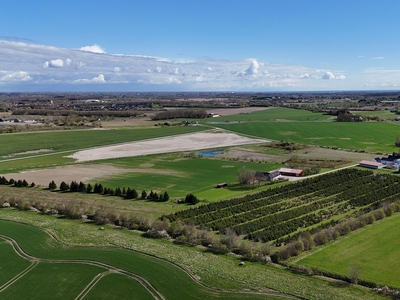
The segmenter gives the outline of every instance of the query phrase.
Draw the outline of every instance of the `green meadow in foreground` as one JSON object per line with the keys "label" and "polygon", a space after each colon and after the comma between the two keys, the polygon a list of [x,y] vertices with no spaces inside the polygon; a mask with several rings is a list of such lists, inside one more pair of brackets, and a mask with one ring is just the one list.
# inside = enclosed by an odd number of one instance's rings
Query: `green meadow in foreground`
{"label": "green meadow in foreground", "polygon": [[400,214],[396,214],[389,218],[386,218],[373,225],[368,226],[353,233],[338,242],[331,243],[322,249],[298,261],[296,264],[314,267],[331,272],[340,274],[347,275],[349,265],[355,264],[361,267],[362,272],[361,279],[377,283],[383,285],[387,285],[399,289],[400,287],[400,268],[398,267],[400,259],[400,240],[398,237],[400,222]]}
{"label": "green meadow in foreground", "polygon": [[[63,246],[51,238],[44,232],[34,227],[6,221],[0,220],[0,233],[11,237],[17,240],[25,251],[35,256],[56,259],[88,259],[94,261],[99,261],[134,272],[146,278],[168,299],[285,299],[287,295],[292,295],[306,299],[385,299],[365,288],[351,285],[345,286],[318,278],[295,274],[278,267],[267,266],[256,263],[246,262],[244,266],[239,266],[239,262],[236,258],[229,256],[220,256],[205,252],[196,247],[192,248],[175,245],[169,242],[161,240],[147,239],[134,232],[106,226],[105,230],[101,230],[96,226],[80,222],[7,209],[0,209],[0,219],[6,219],[25,222],[49,230],[65,243],[84,246],[90,243],[91,247],[72,246]],[[263,295],[220,292],[203,287],[194,281],[179,268],[167,262],[132,251],[123,250],[101,246],[112,245],[147,253],[168,260],[189,271],[205,285],[220,289],[258,291],[268,293]]]}

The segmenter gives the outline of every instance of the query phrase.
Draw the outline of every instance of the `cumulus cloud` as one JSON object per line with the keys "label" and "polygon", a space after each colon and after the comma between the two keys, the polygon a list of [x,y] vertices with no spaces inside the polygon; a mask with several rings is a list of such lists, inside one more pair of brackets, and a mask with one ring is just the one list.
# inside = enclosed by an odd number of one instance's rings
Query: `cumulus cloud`
{"label": "cumulus cloud", "polygon": [[74,80],[74,83],[106,83],[106,82],[105,78],[103,74],[99,74],[98,76],[91,79],[80,79]]}
{"label": "cumulus cloud", "polygon": [[328,71],[329,72],[325,72],[322,76],[322,79],[330,80],[331,79],[335,79],[335,77],[333,73]]}
{"label": "cumulus cloud", "polygon": [[[96,84],[103,84],[102,89],[118,90],[122,85],[125,90],[135,88],[146,90],[162,90],[164,86],[171,90],[176,86],[176,90],[240,90],[293,89],[300,90],[329,88],[334,87],[334,81],[321,79],[345,79],[344,73],[340,71],[310,68],[306,66],[286,64],[276,64],[251,58],[236,61],[205,59],[194,61],[175,61],[157,57],[133,55],[113,55],[107,54],[100,48],[97,52],[75,49],[65,49],[41,45],[4,41],[0,41],[0,64],[5,73],[0,73],[3,82],[7,80],[4,76],[8,75],[22,81],[29,81],[34,78],[35,88],[45,90],[51,82],[53,90],[58,83],[62,89],[68,90],[68,85],[75,84],[88,85],[88,90],[96,90]],[[19,73],[22,69],[26,73]]]}
{"label": "cumulus cloud", "polygon": [[260,67],[258,62],[256,61],[258,60],[253,60],[250,65],[245,71],[245,74],[248,75],[254,75],[258,73],[259,71],[258,72],[259,67]]}
{"label": "cumulus cloud", "polygon": [[[60,68],[64,66],[64,61],[61,59],[53,59],[55,60],[46,61],[43,65],[44,68],[49,68],[47,67],[56,68]],[[69,60],[69,62],[68,65],[70,62]]]}
{"label": "cumulus cloud", "polygon": [[82,48],[78,49],[83,51],[97,53],[104,54],[106,53],[102,47],[98,46],[100,45],[95,44],[94,45],[81,47]]}
{"label": "cumulus cloud", "polygon": [[13,72],[7,71],[0,71],[0,82],[16,82],[20,81],[25,82],[23,81],[28,81],[32,80],[32,79],[27,72],[23,71],[17,71]]}

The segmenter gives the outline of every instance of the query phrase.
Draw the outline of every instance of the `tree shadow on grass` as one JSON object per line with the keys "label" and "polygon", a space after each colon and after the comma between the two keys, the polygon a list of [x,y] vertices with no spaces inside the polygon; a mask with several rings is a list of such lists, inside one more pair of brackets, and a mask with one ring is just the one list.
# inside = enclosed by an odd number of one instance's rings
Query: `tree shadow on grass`
{"label": "tree shadow on grass", "polygon": [[343,281],[342,281],[336,280],[338,281],[329,282],[329,285],[333,287],[344,288],[348,287],[352,284],[351,283]]}

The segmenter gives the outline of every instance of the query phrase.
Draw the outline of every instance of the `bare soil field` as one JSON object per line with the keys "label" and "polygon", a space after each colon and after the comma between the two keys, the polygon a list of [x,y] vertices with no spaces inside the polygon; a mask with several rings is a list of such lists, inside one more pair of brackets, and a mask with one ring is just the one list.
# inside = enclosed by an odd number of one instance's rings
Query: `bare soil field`
{"label": "bare soil field", "polygon": [[82,162],[115,158],[141,156],[145,155],[198,150],[249,144],[263,143],[267,140],[257,139],[253,139],[241,136],[233,133],[211,132],[200,132],[198,133],[194,133],[156,139],[134,142],[117,145],[94,148],[92,149],[79,151],[70,156],[78,162]]}

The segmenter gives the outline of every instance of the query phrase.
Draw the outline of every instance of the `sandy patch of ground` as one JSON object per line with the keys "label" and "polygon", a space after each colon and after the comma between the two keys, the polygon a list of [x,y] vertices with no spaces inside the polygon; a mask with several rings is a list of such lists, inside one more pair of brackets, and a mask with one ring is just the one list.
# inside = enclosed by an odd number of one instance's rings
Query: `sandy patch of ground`
{"label": "sandy patch of ground", "polygon": [[257,111],[261,111],[263,110],[270,109],[270,107],[245,107],[241,108],[225,108],[207,109],[206,111],[207,113],[211,113],[223,116],[239,114],[245,114]]}
{"label": "sandy patch of ground", "polygon": [[63,181],[69,184],[72,181],[92,182],[99,178],[126,173],[150,173],[170,175],[181,176],[185,176],[185,173],[173,170],[157,169],[149,169],[149,167],[144,169],[131,169],[119,168],[106,164],[102,164],[98,165],[74,165],[62,166],[51,169],[27,171],[20,173],[12,173],[3,175],[8,179],[21,180],[26,180],[29,184],[33,181],[36,185],[47,186],[53,179],[58,186]]}
{"label": "sandy patch of ground", "polygon": [[8,157],[20,155],[24,155],[35,154],[44,153],[53,151],[53,149],[40,149],[38,150],[34,150],[22,152],[16,153],[11,154],[13,155],[1,156],[4,157]]}
{"label": "sandy patch of ground", "polygon": [[117,145],[101,147],[76,152],[69,157],[73,158],[80,162],[126,157],[130,157],[154,154],[158,154],[176,152],[197,150],[231,146],[260,143],[265,143],[267,140],[257,139],[253,139],[245,137],[232,133],[222,133],[200,132],[198,133],[194,133],[155,139],[128,143]]}
{"label": "sandy patch of ground", "polygon": [[351,138],[339,138],[342,140],[351,140]]}
{"label": "sandy patch of ground", "polygon": [[363,142],[363,144],[377,144],[374,142]]}

